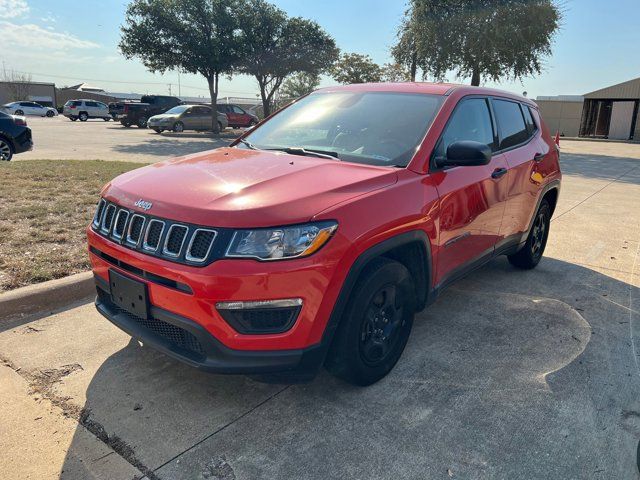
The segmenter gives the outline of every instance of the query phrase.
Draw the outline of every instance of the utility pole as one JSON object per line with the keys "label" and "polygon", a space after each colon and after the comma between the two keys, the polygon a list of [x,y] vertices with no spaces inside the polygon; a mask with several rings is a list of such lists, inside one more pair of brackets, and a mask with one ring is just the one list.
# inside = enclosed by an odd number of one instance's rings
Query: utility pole
{"label": "utility pole", "polygon": [[180,73],[178,70],[178,97],[181,97],[181,86],[180,77]]}
{"label": "utility pole", "polygon": [[172,84],[170,83],[168,84],[169,92],[169,96],[173,95],[172,94]]}

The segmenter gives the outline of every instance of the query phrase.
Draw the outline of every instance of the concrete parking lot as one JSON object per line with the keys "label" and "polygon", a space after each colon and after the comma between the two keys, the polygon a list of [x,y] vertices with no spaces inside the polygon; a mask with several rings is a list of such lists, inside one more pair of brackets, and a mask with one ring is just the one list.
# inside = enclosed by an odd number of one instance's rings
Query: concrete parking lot
{"label": "concrete parking lot", "polygon": [[[89,302],[43,317],[0,324],[0,383],[4,389],[0,406],[0,468],[3,478],[128,479],[136,477],[167,479],[316,479],[339,478],[384,479],[549,479],[638,479],[637,450],[640,433],[640,335],[640,145],[564,142],[562,160],[564,181],[544,260],[535,271],[514,270],[505,259],[497,259],[447,290],[429,309],[419,315],[403,358],[389,376],[370,388],[351,387],[323,373],[311,384],[287,386],[262,384],[246,378],[202,374],[141,346],[99,316]],[[148,131],[117,131],[113,124],[70,125],[78,131],[105,131],[128,138],[151,135]]]}
{"label": "concrete parking lot", "polygon": [[15,156],[15,160],[41,159],[100,160],[111,160],[135,162],[155,162],[178,156],[212,149],[227,145],[236,137],[239,131],[227,129],[220,138],[214,138],[209,134],[190,131],[181,133],[168,132],[160,135],[148,129],[140,129],[136,127],[125,128],[118,122],[105,122],[101,119],[92,119],[85,122],[72,122],[63,115],[51,118],[28,117],[27,121],[33,132],[34,147],[32,151]]}

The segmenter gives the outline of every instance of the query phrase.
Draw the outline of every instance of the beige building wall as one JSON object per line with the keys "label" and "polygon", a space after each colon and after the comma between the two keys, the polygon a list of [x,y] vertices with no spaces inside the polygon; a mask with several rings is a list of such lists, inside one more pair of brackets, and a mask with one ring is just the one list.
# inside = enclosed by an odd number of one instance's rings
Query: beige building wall
{"label": "beige building wall", "polygon": [[[32,101],[50,106],[56,106],[56,91],[55,84],[30,82],[28,83],[0,82],[0,104],[4,104],[16,101]],[[24,98],[17,98],[18,96]]]}
{"label": "beige building wall", "polygon": [[555,135],[558,131],[562,136],[571,137],[578,137],[583,105],[583,101],[545,100],[536,100],[536,103],[539,107],[542,117],[547,125],[552,135]]}

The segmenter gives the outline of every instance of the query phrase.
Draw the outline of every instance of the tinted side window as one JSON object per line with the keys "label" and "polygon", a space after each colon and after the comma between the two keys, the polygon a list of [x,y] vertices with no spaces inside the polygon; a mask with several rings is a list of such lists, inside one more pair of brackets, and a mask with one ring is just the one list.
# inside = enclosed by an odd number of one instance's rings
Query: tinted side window
{"label": "tinted side window", "polygon": [[73,101],[72,100],[71,105],[78,107],[78,106],[82,106],[82,101]]}
{"label": "tinted side window", "polygon": [[88,101],[84,103],[87,105],[85,106],[92,107],[96,107],[99,105],[96,102]]}
{"label": "tinted side window", "polygon": [[522,112],[519,104],[515,102],[495,99],[493,103],[494,109],[499,127],[501,132],[501,138],[500,149],[509,148],[524,142],[529,138],[529,136]]}
{"label": "tinted side window", "polygon": [[232,106],[232,109],[234,113],[239,114],[245,114],[244,110],[237,106]]}
{"label": "tinted side window", "polygon": [[456,107],[442,136],[438,146],[438,156],[445,156],[448,146],[457,141],[466,140],[476,141],[487,145],[494,148],[494,134],[488,106],[486,100],[481,98],[465,99]]}
{"label": "tinted side window", "polygon": [[203,106],[199,106],[197,107],[193,107],[193,110],[195,114],[200,115],[210,115],[210,113],[211,109]]}
{"label": "tinted side window", "polygon": [[529,106],[522,105],[525,121],[529,134],[531,135],[537,130],[537,126],[534,120]]}

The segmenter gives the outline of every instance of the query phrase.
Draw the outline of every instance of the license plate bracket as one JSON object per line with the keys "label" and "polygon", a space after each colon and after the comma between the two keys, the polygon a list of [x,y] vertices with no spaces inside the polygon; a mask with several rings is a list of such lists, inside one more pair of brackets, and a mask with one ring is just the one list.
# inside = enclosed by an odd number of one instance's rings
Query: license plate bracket
{"label": "license plate bracket", "polygon": [[147,285],[141,282],[121,274],[113,270],[109,270],[109,277],[110,289],[112,300],[116,305],[134,315],[145,319],[149,318],[149,307],[147,289]]}

